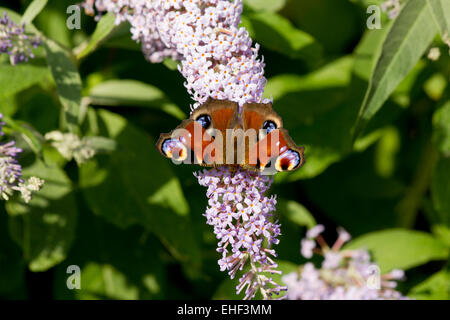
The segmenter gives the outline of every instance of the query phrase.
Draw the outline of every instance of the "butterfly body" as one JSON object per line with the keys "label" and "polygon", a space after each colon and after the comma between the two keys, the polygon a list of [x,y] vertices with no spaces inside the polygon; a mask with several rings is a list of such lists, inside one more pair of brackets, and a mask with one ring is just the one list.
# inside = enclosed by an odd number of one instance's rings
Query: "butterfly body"
{"label": "butterfly body", "polygon": [[161,135],[157,143],[157,149],[166,157],[178,162],[189,163],[212,167],[226,165],[230,167],[241,167],[248,170],[266,171],[271,167],[274,172],[295,170],[304,164],[304,147],[297,147],[283,127],[282,119],[273,110],[271,104],[250,103],[243,106],[240,113],[238,104],[230,101],[209,99],[206,103],[194,110],[189,119],[184,120],[176,129],[169,133]]}

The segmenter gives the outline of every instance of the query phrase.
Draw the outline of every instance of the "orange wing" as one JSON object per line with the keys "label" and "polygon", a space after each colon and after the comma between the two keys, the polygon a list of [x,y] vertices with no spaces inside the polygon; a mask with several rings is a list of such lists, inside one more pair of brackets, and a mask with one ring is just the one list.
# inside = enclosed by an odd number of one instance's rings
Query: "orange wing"
{"label": "orange wing", "polygon": [[[161,154],[166,157],[172,159],[177,162],[182,162],[186,164],[208,164],[208,158],[205,162],[204,155],[205,149],[213,142],[212,138],[200,124],[191,119],[187,119],[182,122],[183,123],[170,133],[166,134],[161,134],[159,139],[156,145]],[[211,156],[215,156],[214,152]]]}
{"label": "orange wing", "polygon": [[[209,99],[206,103],[193,111],[189,119],[185,120],[174,130],[168,134],[161,134],[156,146],[161,153],[166,157],[173,159],[178,162],[189,163],[194,163],[207,166],[212,166],[224,163],[224,155],[226,151],[225,137],[227,129],[231,129],[236,125],[238,116],[238,104],[229,101]],[[218,133],[224,138],[219,141]]]}

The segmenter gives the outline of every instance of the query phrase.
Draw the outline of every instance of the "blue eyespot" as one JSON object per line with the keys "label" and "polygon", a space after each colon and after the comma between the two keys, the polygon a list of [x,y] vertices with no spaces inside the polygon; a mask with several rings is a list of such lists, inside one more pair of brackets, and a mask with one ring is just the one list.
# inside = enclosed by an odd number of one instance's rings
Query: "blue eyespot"
{"label": "blue eyespot", "polygon": [[211,117],[208,115],[201,115],[195,120],[205,129],[209,128],[211,124]]}
{"label": "blue eyespot", "polygon": [[166,139],[163,143],[161,148],[165,156],[171,159],[173,158],[175,160],[182,161],[186,159],[187,155],[187,150],[185,146],[177,139]]}
{"label": "blue eyespot", "polygon": [[268,135],[271,131],[272,131],[276,129],[277,129],[277,127],[275,123],[272,121],[268,120],[263,123],[263,130],[264,128],[267,132]]}
{"label": "blue eyespot", "polygon": [[301,159],[301,158],[298,152],[293,150],[287,150],[287,151],[280,155],[277,159],[275,164],[275,168],[279,171],[290,171],[295,169],[300,165]]}

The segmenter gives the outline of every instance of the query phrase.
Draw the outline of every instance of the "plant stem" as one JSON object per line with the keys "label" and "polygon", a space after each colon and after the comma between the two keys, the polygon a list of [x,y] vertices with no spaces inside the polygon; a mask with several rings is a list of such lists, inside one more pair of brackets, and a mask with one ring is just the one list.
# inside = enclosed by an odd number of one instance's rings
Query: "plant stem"
{"label": "plant stem", "polygon": [[424,151],[421,156],[413,181],[406,191],[404,196],[397,205],[395,210],[397,215],[397,225],[403,228],[412,228],[414,225],[418,211],[421,208],[423,197],[429,187],[438,157],[438,153],[430,139],[425,146]]}

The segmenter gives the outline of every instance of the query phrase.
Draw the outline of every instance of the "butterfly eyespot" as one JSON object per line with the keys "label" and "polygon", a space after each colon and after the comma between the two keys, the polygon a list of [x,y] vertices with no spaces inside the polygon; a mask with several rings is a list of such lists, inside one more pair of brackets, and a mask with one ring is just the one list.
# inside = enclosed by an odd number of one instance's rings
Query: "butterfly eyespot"
{"label": "butterfly eyespot", "polygon": [[208,115],[199,115],[201,116],[197,117],[196,121],[205,129],[209,128],[211,124],[211,117]]}
{"label": "butterfly eyespot", "polygon": [[175,139],[166,139],[162,144],[161,149],[165,156],[171,159],[173,158],[174,160],[181,161],[185,160],[187,156],[187,150],[186,148],[179,140]]}
{"label": "butterfly eyespot", "polygon": [[269,120],[268,120],[263,123],[263,130],[264,128],[267,132],[268,135],[271,131],[272,131],[276,129],[277,129],[277,128],[276,124],[273,121]]}
{"label": "butterfly eyespot", "polygon": [[301,159],[300,155],[297,151],[289,150],[279,156],[276,160],[275,165],[275,169],[278,171],[290,171],[295,169],[300,165]]}

